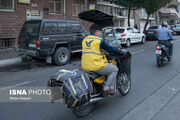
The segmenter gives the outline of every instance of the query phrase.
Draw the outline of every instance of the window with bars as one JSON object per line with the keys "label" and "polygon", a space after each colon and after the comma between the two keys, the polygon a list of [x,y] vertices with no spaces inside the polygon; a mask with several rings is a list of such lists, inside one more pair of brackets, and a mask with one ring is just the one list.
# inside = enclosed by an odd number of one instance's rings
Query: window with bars
{"label": "window with bars", "polygon": [[14,0],[0,0],[0,11],[14,11]]}
{"label": "window with bars", "polygon": [[64,0],[50,0],[50,6],[49,4],[50,8],[49,11],[51,12],[49,13],[59,14],[63,14],[64,12]]}
{"label": "window with bars", "polygon": [[85,10],[85,1],[83,0],[73,0],[72,7],[72,15],[76,16],[81,12]]}

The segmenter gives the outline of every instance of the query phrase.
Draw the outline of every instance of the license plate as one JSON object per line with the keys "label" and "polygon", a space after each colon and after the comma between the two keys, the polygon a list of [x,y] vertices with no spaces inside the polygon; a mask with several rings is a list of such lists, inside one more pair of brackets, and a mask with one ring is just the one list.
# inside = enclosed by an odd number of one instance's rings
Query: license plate
{"label": "license plate", "polygon": [[147,32],[151,34],[154,32]]}
{"label": "license plate", "polygon": [[36,48],[36,44],[30,44],[27,46],[34,48]]}
{"label": "license plate", "polygon": [[162,50],[156,50],[156,54],[161,55],[162,54]]}

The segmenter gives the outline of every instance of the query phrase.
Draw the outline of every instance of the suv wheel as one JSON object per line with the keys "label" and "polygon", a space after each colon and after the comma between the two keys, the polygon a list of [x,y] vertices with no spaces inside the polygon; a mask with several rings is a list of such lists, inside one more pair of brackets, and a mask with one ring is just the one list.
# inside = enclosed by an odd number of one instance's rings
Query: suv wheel
{"label": "suv wheel", "polygon": [[59,47],[59,49],[58,47],[53,55],[53,60],[56,65],[63,65],[67,63],[70,59],[70,54],[69,50],[65,47]]}

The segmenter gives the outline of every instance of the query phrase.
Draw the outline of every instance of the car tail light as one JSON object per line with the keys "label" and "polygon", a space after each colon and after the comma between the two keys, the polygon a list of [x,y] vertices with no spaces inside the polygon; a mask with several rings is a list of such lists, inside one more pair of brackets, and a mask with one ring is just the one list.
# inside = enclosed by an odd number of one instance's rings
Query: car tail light
{"label": "car tail light", "polygon": [[157,34],[157,31],[154,31],[154,34]]}
{"label": "car tail light", "polygon": [[127,34],[122,34],[121,37],[125,37],[126,35]]}
{"label": "car tail light", "polygon": [[39,49],[40,49],[40,41],[38,41],[40,40],[36,41],[36,48]]}
{"label": "car tail light", "polygon": [[146,32],[148,31],[144,31],[144,34],[148,33]]}
{"label": "car tail light", "polygon": [[156,49],[159,50],[162,48],[160,46],[156,46]]}

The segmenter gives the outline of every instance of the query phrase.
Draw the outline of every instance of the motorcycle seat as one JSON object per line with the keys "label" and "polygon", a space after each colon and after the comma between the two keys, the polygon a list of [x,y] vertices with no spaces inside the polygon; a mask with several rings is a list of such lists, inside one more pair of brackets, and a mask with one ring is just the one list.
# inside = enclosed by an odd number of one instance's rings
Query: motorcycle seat
{"label": "motorcycle seat", "polygon": [[167,46],[160,44],[158,45],[163,48],[167,48]]}
{"label": "motorcycle seat", "polygon": [[162,49],[166,51],[168,48],[167,46],[160,44],[159,45]]}
{"label": "motorcycle seat", "polygon": [[95,79],[100,77],[101,76],[103,75],[100,75],[92,71],[85,71],[88,75],[90,78]]}

